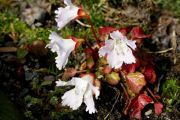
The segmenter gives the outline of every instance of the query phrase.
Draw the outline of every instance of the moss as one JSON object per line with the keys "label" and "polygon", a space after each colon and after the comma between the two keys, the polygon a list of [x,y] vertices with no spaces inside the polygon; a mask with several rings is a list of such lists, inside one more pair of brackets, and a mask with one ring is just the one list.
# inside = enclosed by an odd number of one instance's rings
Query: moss
{"label": "moss", "polygon": [[155,0],[156,3],[163,9],[167,9],[173,12],[175,16],[180,17],[180,6],[179,8],[180,4],[180,1],[178,0],[172,0],[174,1],[170,0]]}
{"label": "moss", "polygon": [[21,40],[27,43],[31,43],[36,40],[40,39],[43,40],[48,41],[49,30],[46,28],[38,28],[32,29],[29,27],[22,21],[17,17],[7,12],[3,13],[0,13],[0,32],[1,30],[0,35],[1,39],[2,39],[7,35],[11,37],[14,41],[18,41]]}
{"label": "moss", "polygon": [[174,76],[172,77],[167,78],[166,82],[164,83],[162,89],[163,87],[162,93],[162,97],[166,99],[165,100],[164,102],[165,102],[167,106],[167,110],[171,110],[171,109],[175,103],[176,101],[177,103],[179,96],[180,98],[180,86],[178,84],[178,78]]}
{"label": "moss", "polygon": [[1,97],[0,104],[1,107],[0,112],[0,119],[3,120],[23,120],[23,118],[22,113],[21,115],[19,110],[18,112],[18,109],[16,107],[5,94],[1,91],[0,92],[0,99]]}

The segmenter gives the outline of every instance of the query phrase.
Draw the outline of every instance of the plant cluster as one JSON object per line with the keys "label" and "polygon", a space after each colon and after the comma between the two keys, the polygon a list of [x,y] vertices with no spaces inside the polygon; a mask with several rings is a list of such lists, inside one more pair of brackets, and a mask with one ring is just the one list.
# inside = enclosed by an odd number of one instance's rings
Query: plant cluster
{"label": "plant cluster", "polygon": [[14,41],[17,42],[19,39],[21,43],[32,43],[34,41],[39,39],[40,40],[44,40],[44,41],[48,40],[48,37],[47,37],[49,33],[48,29],[44,28],[37,28],[33,29],[29,28],[26,24],[14,15],[11,14],[13,13],[9,13],[5,11],[3,14],[1,11],[0,16],[1,17],[0,21],[1,39],[0,41],[1,43],[3,39],[8,36],[10,38]]}
{"label": "plant cluster", "polygon": [[[57,57],[55,58],[56,66],[59,70],[65,69],[62,78],[56,81],[56,86],[74,86],[74,88],[64,93],[62,97],[62,106],[68,106],[74,110],[76,110],[80,107],[83,102],[86,106],[86,111],[90,114],[94,113],[98,111],[95,106],[94,95],[97,100],[99,96],[101,88],[101,83],[104,82],[114,87],[120,86],[124,95],[124,107],[123,112],[126,116],[129,114],[131,118],[141,119],[141,113],[145,106],[149,104],[153,104],[154,106],[155,114],[158,115],[162,112],[163,105],[160,101],[160,97],[152,91],[152,86],[156,84],[156,73],[154,69],[153,57],[145,53],[141,48],[143,45],[144,39],[152,37],[151,36],[144,34],[143,30],[138,26],[121,28],[117,28],[110,26],[100,27],[97,34],[95,30],[89,14],[81,7],[74,6],[71,0],[64,0],[65,7],[59,7],[55,12],[55,20],[57,23],[57,27],[59,31],[62,31],[65,26],[69,23],[74,20],[84,27],[90,27],[92,31],[94,37],[95,43],[85,38],[80,38],[72,35],[67,38],[62,37],[56,32],[51,32],[49,37],[50,41],[46,46],[48,48],[53,52],[57,54]],[[72,55],[77,62],[77,64],[73,67],[69,67],[65,68],[68,63],[68,58]],[[89,24],[85,24],[80,21],[80,19],[86,19]]]}

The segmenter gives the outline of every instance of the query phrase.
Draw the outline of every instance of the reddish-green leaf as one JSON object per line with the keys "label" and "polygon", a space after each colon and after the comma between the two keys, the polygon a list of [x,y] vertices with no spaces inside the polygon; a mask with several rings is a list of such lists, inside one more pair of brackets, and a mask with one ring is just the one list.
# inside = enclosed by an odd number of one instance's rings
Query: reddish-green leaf
{"label": "reddish-green leaf", "polygon": [[140,94],[139,93],[146,84],[146,82],[143,74],[139,72],[134,72],[136,73],[130,73],[126,76],[127,80],[126,81],[130,90],[134,93],[136,94]]}

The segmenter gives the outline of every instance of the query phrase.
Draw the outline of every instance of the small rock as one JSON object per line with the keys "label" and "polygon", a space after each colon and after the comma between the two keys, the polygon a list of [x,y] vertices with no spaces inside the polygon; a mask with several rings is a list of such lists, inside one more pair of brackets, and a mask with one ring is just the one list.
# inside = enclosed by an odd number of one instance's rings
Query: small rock
{"label": "small rock", "polygon": [[46,77],[45,75],[44,80],[48,80],[53,81],[55,80],[55,77],[51,75],[47,76]]}
{"label": "small rock", "polygon": [[31,53],[38,57],[45,56],[47,53],[47,49],[45,48],[46,44],[43,40],[38,40],[34,41],[31,45],[30,44],[28,48],[30,53]]}
{"label": "small rock", "polygon": [[34,25],[32,24],[36,21],[35,20],[42,22],[44,21],[46,12],[45,10],[39,7],[35,6],[34,7],[26,8],[22,13],[22,19],[29,25]]}
{"label": "small rock", "polygon": [[37,76],[37,72],[32,71],[34,72],[28,71],[26,71],[25,74],[25,80],[27,81],[31,80],[35,77]]}

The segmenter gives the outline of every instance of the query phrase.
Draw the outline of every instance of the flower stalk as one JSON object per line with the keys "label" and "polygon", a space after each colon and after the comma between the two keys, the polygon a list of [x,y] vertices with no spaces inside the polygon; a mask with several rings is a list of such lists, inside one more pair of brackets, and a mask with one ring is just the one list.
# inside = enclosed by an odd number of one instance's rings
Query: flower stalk
{"label": "flower stalk", "polygon": [[100,47],[101,47],[99,39],[96,34],[92,21],[89,15],[87,15],[87,18],[90,24],[92,32],[96,40],[96,42],[99,48]]}

